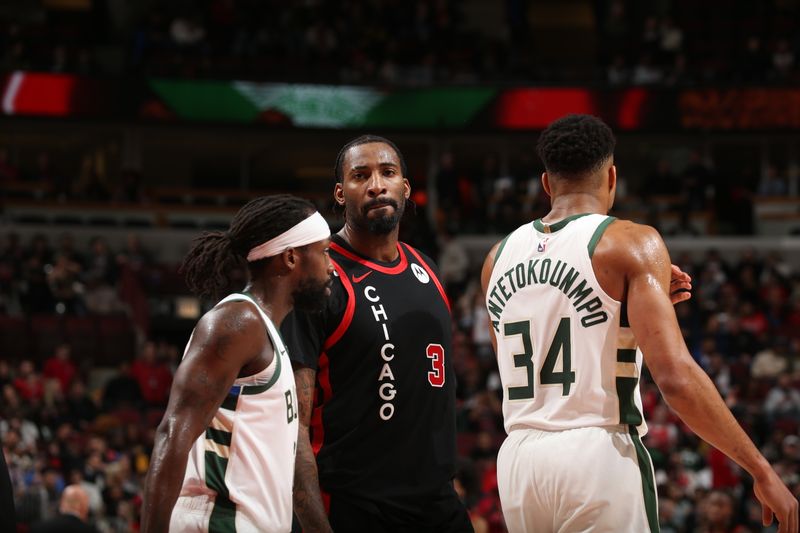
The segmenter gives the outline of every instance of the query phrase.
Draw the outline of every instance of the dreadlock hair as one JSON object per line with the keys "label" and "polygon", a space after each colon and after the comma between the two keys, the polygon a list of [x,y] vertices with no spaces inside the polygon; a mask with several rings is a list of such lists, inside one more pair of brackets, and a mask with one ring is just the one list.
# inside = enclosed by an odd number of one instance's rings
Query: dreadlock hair
{"label": "dreadlock hair", "polygon": [[309,201],[287,194],[260,197],[252,200],[243,206],[234,217],[230,224],[229,230],[225,232],[219,231],[205,232],[195,239],[179,270],[184,273],[187,285],[196,295],[218,298],[224,290],[230,287],[232,281],[230,273],[237,268],[248,267],[251,277],[261,269],[271,258],[265,258],[247,263],[246,256],[251,249],[281,234],[305,219],[317,210]]}
{"label": "dreadlock hair", "polygon": [[400,162],[400,169],[403,177],[408,177],[406,162],[398,147],[390,140],[376,135],[366,134],[351,140],[342,147],[337,156],[334,171],[336,183],[342,183],[344,175],[344,167],[343,169],[344,158],[349,149],[356,146],[373,143],[381,143],[389,145],[395,152]]}
{"label": "dreadlock hair", "polygon": [[574,179],[580,179],[598,170],[613,154],[616,141],[610,128],[600,119],[591,115],[577,114],[569,114],[551,123],[540,135],[537,145],[537,152],[548,173]]}

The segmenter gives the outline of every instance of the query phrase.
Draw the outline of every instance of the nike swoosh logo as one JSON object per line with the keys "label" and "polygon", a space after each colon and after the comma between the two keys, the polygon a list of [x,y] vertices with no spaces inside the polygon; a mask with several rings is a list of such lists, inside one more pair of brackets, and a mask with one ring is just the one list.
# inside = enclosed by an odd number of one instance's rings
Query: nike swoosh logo
{"label": "nike swoosh logo", "polygon": [[360,276],[358,276],[352,275],[352,281],[357,284],[368,276],[374,271],[371,270]]}

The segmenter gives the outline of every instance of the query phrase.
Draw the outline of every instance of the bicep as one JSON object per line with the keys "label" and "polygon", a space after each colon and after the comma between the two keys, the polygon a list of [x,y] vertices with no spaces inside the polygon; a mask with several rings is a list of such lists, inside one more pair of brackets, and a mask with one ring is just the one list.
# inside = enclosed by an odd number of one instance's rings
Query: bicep
{"label": "bicep", "polygon": [[[486,297],[486,294],[494,265],[497,251],[500,243],[496,243],[492,248],[485,259],[481,272],[481,288],[484,301]],[[490,318],[485,326],[489,328],[490,338],[493,348],[496,353],[497,346],[496,335]]]}
{"label": "bicep", "polygon": [[483,295],[485,296],[491,276],[495,260],[496,253],[499,243],[493,246],[487,255],[483,264],[481,272],[481,286]]}
{"label": "bicep", "polygon": [[174,379],[171,391],[165,419],[171,419],[179,424],[183,431],[189,431],[193,438],[197,437],[210,422],[214,414],[224,400],[238,373],[238,368],[225,369],[211,362],[212,358],[207,354],[199,354],[186,360],[179,366]]}
{"label": "bicep", "polygon": [[222,403],[242,368],[247,362],[261,354],[254,348],[260,344],[253,342],[253,337],[258,338],[259,331],[250,329],[237,316],[238,327],[232,328],[225,316],[220,319],[201,320],[188,347],[184,358],[176,371],[165,418],[177,423],[180,428],[191,433],[195,438],[208,424],[216,411]]}
{"label": "bicep", "polygon": [[632,261],[633,265],[628,274],[626,297],[629,322],[637,342],[643,353],[647,365],[656,381],[661,377],[672,375],[680,367],[687,362],[686,357],[691,358],[686,350],[683,338],[669,294],[671,267],[666,248],[660,238],[651,243]]}

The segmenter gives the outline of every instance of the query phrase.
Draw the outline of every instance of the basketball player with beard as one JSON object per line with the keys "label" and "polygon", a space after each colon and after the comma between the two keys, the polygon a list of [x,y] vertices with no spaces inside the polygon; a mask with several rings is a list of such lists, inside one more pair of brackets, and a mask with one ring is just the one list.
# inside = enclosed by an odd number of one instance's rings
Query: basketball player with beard
{"label": "basketball player with beard", "polygon": [[241,293],[230,294],[202,317],[192,333],[173,383],[167,411],[157,431],[150,469],[145,485],[142,532],[189,531],[288,532],[292,526],[292,488],[298,427],[297,398],[290,361],[277,329],[292,307],[308,310],[320,309],[330,291],[332,266],[329,258],[330,228],[310,202],[288,195],[259,197],[245,205],[234,218],[228,231],[205,233],[196,240],[183,265],[189,287],[200,295],[217,297],[228,285],[231,269],[247,265],[251,280]]}
{"label": "basketball player with beard", "polygon": [[300,418],[294,499],[295,512],[304,531],[373,531],[455,532],[472,531],[470,520],[451,483],[455,469],[455,382],[452,364],[451,323],[449,304],[432,261],[416,249],[398,240],[398,225],[411,191],[402,154],[390,140],[375,136],[362,136],[347,143],[340,152],[335,167],[334,202],[344,209],[344,228],[332,237],[330,253],[335,272],[332,294],[321,314],[292,312],[286,319],[282,328],[295,368]]}

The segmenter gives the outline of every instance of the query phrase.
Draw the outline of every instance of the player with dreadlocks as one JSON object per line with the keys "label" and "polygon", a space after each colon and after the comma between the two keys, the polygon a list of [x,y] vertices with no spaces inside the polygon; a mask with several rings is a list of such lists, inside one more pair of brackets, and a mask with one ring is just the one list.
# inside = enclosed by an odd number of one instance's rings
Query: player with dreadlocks
{"label": "player with dreadlocks", "polygon": [[228,231],[204,233],[195,242],[182,265],[189,287],[199,295],[217,297],[229,284],[230,269],[247,264],[250,280],[242,292],[228,295],[200,319],[191,336],[174,380],[167,410],[157,432],[144,495],[142,529],[144,533],[168,531],[226,531],[255,532],[290,531],[292,516],[292,492],[298,424],[296,391],[290,361],[277,328],[293,307],[311,311],[321,307],[330,290],[332,267],[328,254],[330,230],[324,219],[309,202],[289,195],[259,197],[245,205],[235,216]]}

